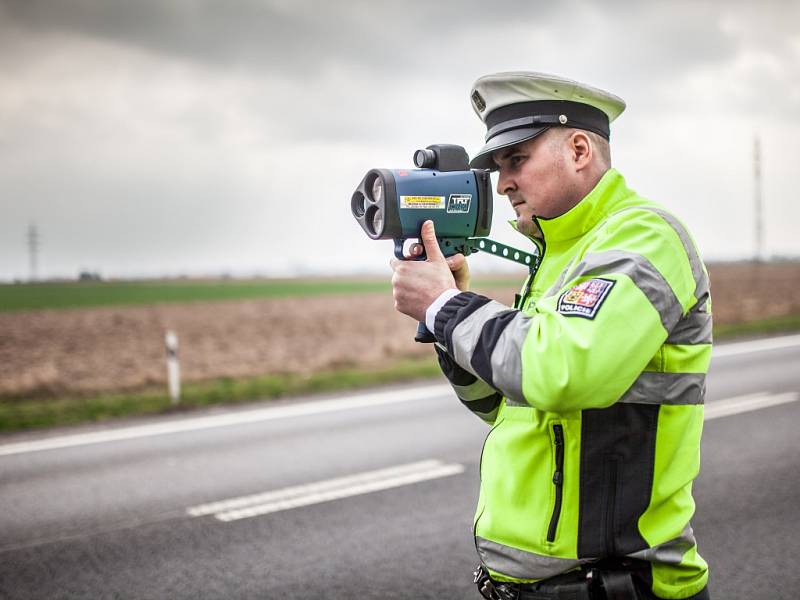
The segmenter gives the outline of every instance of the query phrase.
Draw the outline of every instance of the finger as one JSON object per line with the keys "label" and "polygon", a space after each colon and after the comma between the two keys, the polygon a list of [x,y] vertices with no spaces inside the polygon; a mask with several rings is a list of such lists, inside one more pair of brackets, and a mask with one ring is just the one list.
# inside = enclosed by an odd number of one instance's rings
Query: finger
{"label": "finger", "polygon": [[397,266],[403,262],[396,258],[391,258],[389,262],[390,266],[394,272],[395,271],[396,271]]}
{"label": "finger", "polygon": [[454,255],[447,258],[447,263],[451,270],[452,271],[456,271],[463,267],[466,261],[464,255],[459,253],[459,254]]}
{"label": "finger", "polygon": [[439,261],[444,260],[444,257],[436,239],[435,229],[432,221],[428,220],[423,224],[421,234],[422,241],[429,261]]}

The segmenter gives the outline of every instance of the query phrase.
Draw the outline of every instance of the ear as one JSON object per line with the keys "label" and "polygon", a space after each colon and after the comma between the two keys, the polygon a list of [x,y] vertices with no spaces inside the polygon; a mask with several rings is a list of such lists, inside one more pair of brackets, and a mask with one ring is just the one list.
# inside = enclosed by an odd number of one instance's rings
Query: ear
{"label": "ear", "polygon": [[576,130],[570,137],[569,142],[570,149],[574,165],[576,171],[581,171],[591,164],[593,157],[593,149],[591,141],[588,135],[584,132],[580,130]]}

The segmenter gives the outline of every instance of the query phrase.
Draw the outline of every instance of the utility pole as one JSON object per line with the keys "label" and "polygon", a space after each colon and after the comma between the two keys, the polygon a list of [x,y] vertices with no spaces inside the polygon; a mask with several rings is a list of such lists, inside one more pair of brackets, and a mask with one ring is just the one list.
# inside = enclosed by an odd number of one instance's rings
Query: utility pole
{"label": "utility pole", "polygon": [[30,276],[30,281],[36,281],[38,278],[38,252],[40,241],[40,237],[35,223],[30,223],[28,230],[27,238],[29,254]]}
{"label": "utility pole", "polygon": [[762,185],[761,158],[760,137],[756,135],[754,141],[754,200],[755,204],[754,211],[755,241],[755,261],[760,262],[764,261],[763,229],[763,206]]}

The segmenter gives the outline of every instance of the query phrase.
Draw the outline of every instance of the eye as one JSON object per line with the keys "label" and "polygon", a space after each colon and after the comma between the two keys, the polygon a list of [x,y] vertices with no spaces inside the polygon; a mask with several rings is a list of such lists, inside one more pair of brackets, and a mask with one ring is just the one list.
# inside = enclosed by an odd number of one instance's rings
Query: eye
{"label": "eye", "polygon": [[523,155],[515,154],[516,155],[512,155],[509,159],[509,164],[512,168],[516,168],[517,167],[523,163],[525,158]]}

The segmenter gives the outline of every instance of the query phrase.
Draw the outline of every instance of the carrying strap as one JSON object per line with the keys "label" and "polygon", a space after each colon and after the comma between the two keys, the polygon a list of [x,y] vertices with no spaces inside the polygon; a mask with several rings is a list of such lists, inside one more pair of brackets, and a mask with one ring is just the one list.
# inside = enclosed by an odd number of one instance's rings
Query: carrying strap
{"label": "carrying strap", "polygon": [[605,594],[606,600],[638,600],[639,596],[634,586],[631,573],[627,571],[600,571],[600,578]]}

